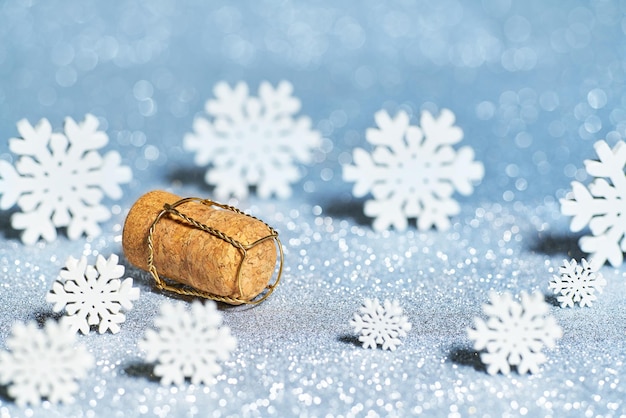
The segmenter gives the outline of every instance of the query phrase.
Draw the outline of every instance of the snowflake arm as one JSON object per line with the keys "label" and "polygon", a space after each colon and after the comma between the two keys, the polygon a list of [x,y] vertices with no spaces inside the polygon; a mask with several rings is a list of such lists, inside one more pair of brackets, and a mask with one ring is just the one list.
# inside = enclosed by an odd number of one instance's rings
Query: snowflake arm
{"label": "snowflake arm", "polygon": [[194,301],[189,312],[183,304],[175,304],[165,303],[161,305],[160,314],[155,320],[155,325],[158,331],[151,329],[146,331],[143,338],[139,343],[139,348],[144,351],[148,362],[156,362],[154,371],[155,375],[160,376],[162,385],[182,384],[187,377],[194,384],[208,384],[213,382],[222,369],[218,362],[227,360],[236,347],[238,341],[231,335],[229,327],[222,326],[222,317],[215,302],[209,300],[203,304],[198,301]]}
{"label": "snowflake arm", "polygon": [[65,269],[61,271],[59,277],[46,297],[47,302],[54,304],[52,309],[56,312],[66,311],[68,324],[75,333],[78,329],[84,334],[89,333],[91,326],[98,326],[98,332],[101,334],[109,330],[113,333],[119,332],[121,323],[127,319],[120,309],[132,309],[132,301],[139,299],[140,289],[133,287],[133,278],[127,278],[123,281],[119,280],[124,274],[124,266],[118,264],[119,257],[113,253],[107,260],[101,254],[97,258],[95,266],[88,266],[86,256],[78,260],[71,257],[67,260]]}
{"label": "snowflake arm", "polygon": [[605,141],[598,141],[593,145],[599,160],[585,160],[586,171],[595,178],[588,188],[578,182],[572,182],[572,192],[565,199],[561,199],[561,213],[567,216],[573,216],[570,227],[573,232],[578,232],[588,226],[592,234],[580,238],[579,243],[580,249],[591,255],[593,267],[597,268],[603,265],[607,261],[614,266],[620,265],[623,261],[623,254],[626,250],[626,226],[622,220],[626,212],[626,176],[623,171],[626,164],[626,145],[625,141],[619,141],[612,150]]}
{"label": "snowflake arm", "polygon": [[427,111],[422,112],[421,127],[410,126],[408,113],[401,111],[393,119],[385,110],[375,113],[375,120],[378,127],[366,130],[366,139],[375,147],[371,154],[360,148],[356,148],[353,153],[353,165],[343,165],[343,180],[354,182],[353,193],[355,197],[361,197],[371,193],[373,199],[365,202],[364,213],[374,218],[373,227],[377,232],[392,227],[403,231],[408,225],[407,218],[417,218],[417,229],[426,230],[434,226],[442,231],[450,227],[450,217],[460,213],[460,206],[452,197],[455,190],[464,195],[472,194],[474,184],[480,181],[484,175],[483,163],[474,161],[474,151],[469,147],[462,147],[457,151],[450,146],[459,142],[463,136],[461,129],[454,125],[454,113],[444,108],[437,119]]}
{"label": "snowflake arm", "polygon": [[516,366],[518,373],[522,374],[531,373],[538,373],[540,365],[546,361],[546,356],[541,351],[544,346],[551,348],[555,347],[556,340],[562,336],[562,330],[558,325],[553,317],[547,315],[549,307],[540,291],[529,295],[522,291],[520,302],[514,301],[510,293],[499,295],[494,292],[490,292],[490,304],[483,305],[483,312],[489,317],[486,321],[480,318],[474,318],[474,328],[467,328],[468,337],[474,342],[474,349],[482,351],[481,359],[487,366],[487,372],[492,375],[498,373],[509,374],[512,366]]}
{"label": "snowflake arm", "polygon": [[472,195],[474,188],[474,183],[479,182],[484,176],[484,167],[482,163],[474,161],[475,155],[474,150],[468,146],[460,147],[454,158],[446,178],[449,178],[456,191],[465,196]]}
{"label": "snowflake arm", "polygon": [[195,153],[195,164],[209,167],[205,174],[205,182],[216,187],[215,194],[220,199],[231,197],[243,198],[247,196],[250,186],[256,186],[258,195],[264,199],[274,195],[280,198],[285,198],[291,195],[291,185],[302,177],[296,163],[308,164],[312,161],[313,151],[321,145],[321,135],[311,127],[311,120],[305,116],[295,117],[300,108],[300,101],[292,96],[293,86],[284,80],[275,88],[266,82],[261,83],[257,97],[250,96],[247,84],[240,82],[233,88],[223,82],[217,84],[214,89],[215,99],[207,101],[205,109],[211,120],[200,117],[195,120],[193,126],[194,132],[186,135],[183,141],[184,150]]}
{"label": "snowflake arm", "polygon": [[0,384],[9,385],[8,391],[19,406],[38,405],[44,397],[53,403],[64,402],[70,402],[74,393],[79,389],[76,380],[85,377],[87,372],[94,364],[93,358],[83,346],[75,346],[75,335],[64,324],[49,320],[45,324],[43,330],[37,328],[34,322],[26,324],[18,323],[13,326],[11,335],[7,340],[8,351],[0,352]]}
{"label": "snowflake arm", "polygon": [[403,313],[402,309],[397,301],[391,301],[387,300],[381,305],[378,299],[365,299],[363,306],[360,308],[359,313],[355,313],[349,324],[360,334],[359,339],[363,344],[363,348],[376,348],[379,344],[384,349],[394,351],[401,343],[401,337],[405,337],[407,333],[411,328],[411,324]]}
{"label": "snowflake arm", "polygon": [[88,114],[83,122],[77,124],[72,118],[65,118],[64,133],[53,133],[49,122],[44,118],[34,127],[26,120],[19,121],[17,125],[21,138],[12,138],[9,142],[10,151],[20,156],[14,167],[6,162],[0,162],[0,209],[7,209],[17,204],[21,211],[13,214],[11,219],[12,227],[22,231],[22,241],[26,244],[33,244],[41,238],[52,242],[57,237],[57,227],[67,227],[68,238],[76,239],[83,235],[94,236],[100,234],[101,230],[98,224],[110,218],[110,211],[99,203],[105,195],[113,199],[119,199],[123,193],[119,184],[128,183],[132,176],[130,168],[121,165],[120,153],[112,151],[102,157],[97,151],[108,143],[108,136],[98,129],[98,119]]}
{"label": "snowflake arm", "polygon": [[380,231],[393,227],[400,231],[405,230],[408,225],[407,219],[402,210],[402,206],[398,204],[396,200],[391,199],[387,200],[369,200],[364,203],[364,214],[375,219],[372,224],[373,230]]}
{"label": "snowflake arm", "polygon": [[587,306],[591,306],[593,301],[597,300],[596,291],[600,294],[606,284],[606,280],[601,273],[595,271],[590,264],[583,258],[579,266],[574,258],[569,263],[566,259],[559,270],[560,275],[554,275],[549,285],[556,295],[561,307],[573,307],[576,302],[582,307]]}

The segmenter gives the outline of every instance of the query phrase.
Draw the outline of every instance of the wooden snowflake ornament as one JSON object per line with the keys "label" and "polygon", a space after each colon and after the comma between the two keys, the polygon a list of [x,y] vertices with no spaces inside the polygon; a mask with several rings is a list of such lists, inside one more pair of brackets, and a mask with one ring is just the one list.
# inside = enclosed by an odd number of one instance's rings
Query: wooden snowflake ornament
{"label": "wooden snowflake ornament", "polygon": [[596,178],[588,186],[576,181],[572,182],[572,191],[565,199],[561,199],[561,214],[569,216],[573,216],[570,228],[572,232],[578,232],[588,226],[591,233],[580,238],[579,245],[582,251],[589,253],[594,269],[603,266],[607,260],[615,268],[623,263],[623,254],[626,250],[626,224],[623,219],[626,215],[626,175],[624,171],[626,164],[626,142],[621,140],[611,149],[605,141],[601,140],[593,144],[599,160],[584,160],[585,168],[588,174]]}
{"label": "wooden snowflake ornament", "polygon": [[282,81],[275,88],[269,82],[261,82],[257,97],[249,95],[249,86],[242,81],[231,88],[226,82],[220,82],[214,87],[215,98],[206,102],[206,109],[209,119],[198,117],[193,124],[194,132],[186,135],[183,142],[184,149],[195,153],[195,163],[200,166],[208,166],[205,177],[207,184],[215,185],[215,195],[222,201],[230,197],[243,198],[248,195],[250,186],[256,186],[258,197],[267,198],[273,195],[283,199],[291,195],[291,184],[300,179],[301,175],[298,165],[312,162],[313,151],[321,145],[321,134],[311,128],[311,120],[305,116],[296,117],[300,107],[300,101],[292,96],[293,86],[289,81]]}
{"label": "wooden snowflake ornament", "polygon": [[543,347],[553,348],[558,340],[562,335],[562,330],[553,317],[548,315],[549,305],[545,302],[543,294],[538,292],[529,295],[525,292],[520,293],[520,302],[515,301],[510,293],[499,294],[495,292],[490,292],[490,304],[483,304],[483,311],[488,317],[486,321],[480,318],[475,318],[475,327],[466,329],[468,336],[474,343],[474,348],[482,352],[480,356],[482,361],[487,367],[487,372],[492,375],[499,373],[510,374],[512,366],[516,367],[519,374],[538,373],[540,366],[548,359],[542,351]]}
{"label": "wooden snowflake ornament", "polygon": [[154,374],[161,377],[161,384],[166,385],[174,384],[181,385],[188,377],[193,384],[212,384],[222,369],[219,362],[228,359],[237,346],[237,339],[231,335],[230,328],[222,325],[222,315],[217,309],[217,305],[214,301],[208,300],[204,304],[196,300],[191,305],[190,311],[181,303],[175,304],[166,302],[161,305],[160,314],[155,320],[157,330],[148,329],[139,344],[139,348],[145,352],[147,361],[156,363],[154,370]]}
{"label": "wooden snowflake ornament", "polygon": [[38,405],[45,399],[54,404],[60,402],[67,403],[73,401],[73,395],[79,388],[77,381],[86,376],[88,370],[94,366],[94,359],[84,346],[76,344],[76,334],[69,329],[63,322],[48,320],[45,324],[43,329],[39,329],[34,321],[26,324],[17,323],[13,326],[11,335],[6,342],[8,350],[0,353],[0,384],[8,385],[8,394],[14,398],[19,406]]}
{"label": "wooden snowflake ornament", "polygon": [[560,275],[554,275],[549,286],[557,296],[557,299],[562,307],[572,307],[577,303],[582,307],[591,306],[593,302],[597,300],[597,293],[601,293],[606,284],[606,280],[600,272],[595,271],[587,260],[583,258],[580,265],[573,259],[569,262],[565,259],[559,270]]}
{"label": "wooden snowflake ornament", "polygon": [[140,292],[139,288],[133,287],[133,278],[122,279],[125,270],[124,266],[118,264],[119,257],[113,254],[106,260],[102,255],[98,255],[95,266],[87,265],[87,260],[85,256],[78,260],[70,257],[67,261],[52,289],[45,298],[48,302],[54,304],[53,308],[55,312],[65,311],[67,315],[65,321],[74,333],[79,330],[84,334],[88,334],[92,326],[97,326],[100,334],[109,330],[113,333],[119,332],[121,323],[126,320],[126,316],[122,313],[122,309],[128,310],[132,308],[132,301],[137,300]]}
{"label": "wooden snowflake ornament", "polygon": [[363,305],[350,321],[350,324],[359,335],[359,339],[363,344],[363,348],[375,348],[380,344],[383,349],[393,351],[402,343],[401,338],[406,336],[412,326],[408,319],[403,313],[398,301],[394,301],[386,300],[381,304],[378,299],[365,299]]}
{"label": "wooden snowflake ornament", "polygon": [[100,203],[105,195],[113,199],[119,199],[122,195],[121,184],[131,181],[132,173],[129,167],[121,165],[121,155],[115,151],[110,151],[103,156],[97,151],[108,143],[108,137],[105,132],[98,130],[99,121],[96,117],[88,114],[80,124],[68,117],[65,121],[64,133],[53,133],[48,119],[43,119],[34,127],[26,120],[19,121],[17,125],[21,138],[12,138],[9,142],[10,151],[20,156],[14,166],[0,159],[0,208],[5,210],[17,205],[20,210],[11,216],[11,227],[23,231],[21,238],[25,244],[33,244],[41,238],[52,242],[57,236],[57,228],[66,227],[68,238],[75,240],[83,235],[96,236],[101,233],[99,223],[109,219],[112,213]]}
{"label": "wooden snowflake ornament", "polygon": [[454,125],[455,116],[449,109],[443,109],[437,118],[426,110],[421,113],[420,126],[411,126],[408,113],[400,111],[394,119],[384,109],[375,114],[377,128],[367,129],[366,140],[375,147],[371,153],[358,147],[353,153],[353,164],[343,166],[343,181],[354,182],[353,193],[354,197],[361,197],[371,193],[373,199],[365,201],[364,214],[374,218],[373,228],[378,231],[394,228],[401,231],[408,227],[408,218],[417,218],[417,226],[420,231],[435,227],[441,231],[450,228],[450,217],[460,213],[460,206],[452,197],[455,191],[465,195],[472,194],[474,185],[482,180],[485,171],[482,163],[475,161],[473,149],[467,146],[455,150],[452,146],[463,139],[463,131]]}

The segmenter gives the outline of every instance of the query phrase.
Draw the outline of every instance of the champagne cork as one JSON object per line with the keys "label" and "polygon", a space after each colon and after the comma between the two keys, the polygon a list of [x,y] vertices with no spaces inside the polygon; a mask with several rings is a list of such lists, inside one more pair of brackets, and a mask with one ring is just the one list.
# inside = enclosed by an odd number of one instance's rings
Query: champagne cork
{"label": "champagne cork", "polygon": [[[182,200],[179,196],[163,191],[152,191],[140,197],[130,210],[125,222],[123,233],[123,247],[125,255],[132,264],[144,270],[150,270],[149,257],[152,252],[154,266],[158,274],[153,274],[159,286],[161,276],[199,290],[202,296],[234,304],[250,302],[267,288],[274,290],[269,283],[275,271],[278,245],[280,250],[282,272],[282,250],[275,231],[261,221],[237,211],[233,208],[213,205],[209,200],[189,199],[176,206],[174,212],[163,213],[165,204],[172,205]],[[149,244],[149,234],[152,227],[152,251]],[[191,294],[179,291],[170,288],[178,293]],[[274,287],[280,278],[280,272]]]}

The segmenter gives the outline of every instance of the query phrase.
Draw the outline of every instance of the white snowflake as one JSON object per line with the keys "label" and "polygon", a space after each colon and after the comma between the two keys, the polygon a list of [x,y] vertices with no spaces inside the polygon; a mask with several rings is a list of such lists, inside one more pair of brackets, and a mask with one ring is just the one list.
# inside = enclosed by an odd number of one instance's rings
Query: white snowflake
{"label": "white snowflake", "polygon": [[49,242],[57,238],[57,227],[67,227],[67,236],[71,239],[78,239],[81,235],[96,236],[102,231],[97,223],[110,219],[110,211],[100,203],[104,195],[117,200],[123,195],[119,184],[130,182],[132,175],[130,168],[120,165],[121,158],[118,152],[112,150],[102,157],[97,151],[108,143],[107,133],[98,130],[98,121],[96,117],[88,114],[83,122],[78,124],[69,117],[65,119],[64,133],[53,133],[48,119],[43,119],[34,127],[25,119],[18,122],[16,127],[23,138],[12,138],[9,142],[9,149],[20,157],[14,166],[0,159],[0,209],[6,210],[17,204],[22,211],[13,214],[11,219],[12,227],[22,231],[22,242],[33,245],[41,237]]}
{"label": "white snowflake", "polygon": [[359,339],[363,344],[363,348],[375,348],[380,344],[383,349],[395,350],[401,343],[400,337],[405,337],[411,328],[411,324],[403,313],[398,301],[393,301],[385,300],[381,306],[379,299],[365,299],[363,305],[359,310],[360,314],[356,312],[350,321],[350,325],[360,334]]}
{"label": "white snowflake", "polygon": [[261,83],[257,97],[249,96],[248,84],[240,82],[233,88],[223,82],[217,84],[214,89],[216,100],[207,100],[206,111],[211,120],[199,117],[194,120],[194,133],[186,134],[183,144],[184,149],[195,153],[195,163],[200,166],[210,165],[206,172],[205,179],[208,184],[216,186],[215,193],[218,198],[225,199],[231,196],[242,198],[248,196],[249,186],[256,186],[257,194],[264,199],[274,194],[280,198],[290,197],[291,192],[290,184],[300,179],[301,175],[296,163],[311,163],[314,149],[321,145],[321,135],[311,128],[311,120],[307,117],[294,118],[300,107],[300,101],[291,95],[294,87],[288,81],[281,81],[275,89],[267,82]]}
{"label": "white snowflake", "polygon": [[562,307],[573,307],[576,302],[582,307],[587,306],[591,306],[593,301],[597,300],[596,292],[601,293],[606,281],[600,272],[596,272],[588,262],[583,258],[580,266],[573,258],[570,263],[564,259],[564,265],[559,268],[560,275],[554,275],[549,286],[557,295],[557,299]]}
{"label": "white snowflake", "polygon": [[474,161],[474,150],[466,145],[455,151],[451,145],[458,143],[463,137],[462,129],[454,125],[455,116],[449,109],[443,109],[437,119],[428,111],[421,112],[420,127],[410,125],[409,116],[405,111],[400,111],[394,119],[384,110],[377,112],[375,118],[378,128],[367,129],[366,138],[375,148],[371,154],[359,147],[353,151],[354,165],[344,165],[343,170],[343,181],[355,182],[353,193],[358,198],[371,192],[374,199],[365,202],[364,212],[367,216],[374,217],[373,228],[379,232],[393,226],[399,231],[407,228],[407,218],[417,218],[417,225],[420,230],[427,230],[434,226],[442,231],[450,227],[449,217],[460,213],[460,206],[452,197],[455,190],[464,195],[473,193],[473,184],[482,180],[485,171],[482,163]]}
{"label": "white snowflake", "polygon": [[548,314],[549,307],[540,291],[529,295],[525,291],[520,294],[521,302],[516,302],[508,292],[499,295],[495,292],[490,292],[490,304],[483,304],[483,311],[488,317],[486,323],[483,319],[475,318],[475,329],[468,328],[467,332],[470,339],[474,341],[474,349],[487,351],[481,353],[481,361],[487,365],[487,372],[492,375],[498,373],[509,374],[512,366],[516,366],[518,373],[523,374],[528,372],[535,373],[539,372],[539,366],[547,360],[546,356],[541,351],[543,347],[553,348],[556,342],[562,335],[562,330],[554,318]]}
{"label": "white snowflake", "polygon": [[28,404],[37,405],[44,398],[53,403],[73,401],[73,395],[79,388],[76,381],[86,376],[87,372],[94,364],[93,358],[82,345],[76,345],[75,336],[64,324],[49,319],[45,324],[43,329],[39,329],[34,321],[26,324],[17,323],[13,326],[11,335],[6,342],[8,351],[0,352],[0,383],[8,386],[8,393],[21,407]]}
{"label": "white snowflake", "polygon": [[607,259],[612,266],[620,266],[623,261],[623,254],[626,250],[626,224],[623,219],[626,215],[626,177],[624,170],[626,163],[626,143],[620,140],[612,150],[605,141],[601,140],[593,145],[600,161],[588,160],[584,162],[587,173],[596,178],[587,188],[578,181],[572,182],[572,192],[565,199],[561,199],[561,210],[562,214],[573,217],[570,228],[574,233],[580,231],[588,225],[592,235],[580,237],[579,244],[581,250],[591,255],[591,262],[594,269],[604,265]]}
{"label": "white snowflake", "polygon": [[177,384],[182,384],[185,378],[190,378],[193,384],[208,384],[215,381],[215,376],[221,372],[221,367],[217,361],[227,360],[237,344],[236,338],[231,335],[230,330],[227,326],[222,326],[222,315],[217,309],[217,304],[212,301],[207,301],[203,304],[196,300],[191,304],[191,311],[186,310],[184,304],[162,303],[160,310],[160,316],[155,319],[155,325],[159,330],[148,329],[138,347],[146,352],[146,358],[148,362],[157,362],[154,371],[155,375],[160,376],[162,385]]}
{"label": "white snowflake", "polygon": [[47,302],[54,304],[53,310],[57,312],[66,311],[67,315],[66,322],[75,333],[78,329],[84,334],[89,333],[91,326],[97,325],[100,335],[109,329],[113,334],[119,332],[120,324],[127,320],[121,309],[132,309],[132,300],[138,300],[140,289],[133,287],[133,278],[127,278],[121,282],[120,278],[124,275],[125,267],[118,264],[119,257],[113,253],[107,261],[102,255],[98,255],[95,266],[87,265],[87,257],[82,257],[80,261],[72,257],[67,260],[65,267],[60,273],[59,277],[46,297]]}

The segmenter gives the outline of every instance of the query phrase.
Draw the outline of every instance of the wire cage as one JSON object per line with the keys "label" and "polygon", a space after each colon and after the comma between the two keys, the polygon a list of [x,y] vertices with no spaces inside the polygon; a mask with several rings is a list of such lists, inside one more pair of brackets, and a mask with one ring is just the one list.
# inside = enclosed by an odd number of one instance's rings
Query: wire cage
{"label": "wire cage", "polygon": [[[272,294],[282,277],[284,262],[284,256],[282,244],[278,237],[278,232],[265,222],[234,207],[206,199],[194,197],[187,197],[170,204],[166,202],[150,226],[147,237],[148,256],[147,261],[148,270],[155,281],[157,288],[186,296],[200,297],[235,305],[248,304],[254,305],[262,302]],[[245,294],[242,283],[242,268],[252,249],[270,240],[274,242],[277,254],[277,260],[274,266],[274,271],[268,282],[267,286],[258,294],[248,298],[226,296],[215,294],[194,288],[188,285],[178,283],[174,284],[170,280],[166,280],[161,277],[155,264],[155,230],[158,224],[166,217],[170,217],[208,234],[237,249],[241,256],[236,272],[235,282],[241,296]],[[268,234],[250,243],[245,244],[215,228],[200,222],[177,209],[181,205],[192,202],[207,206],[232,212],[260,222],[268,228]]]}

